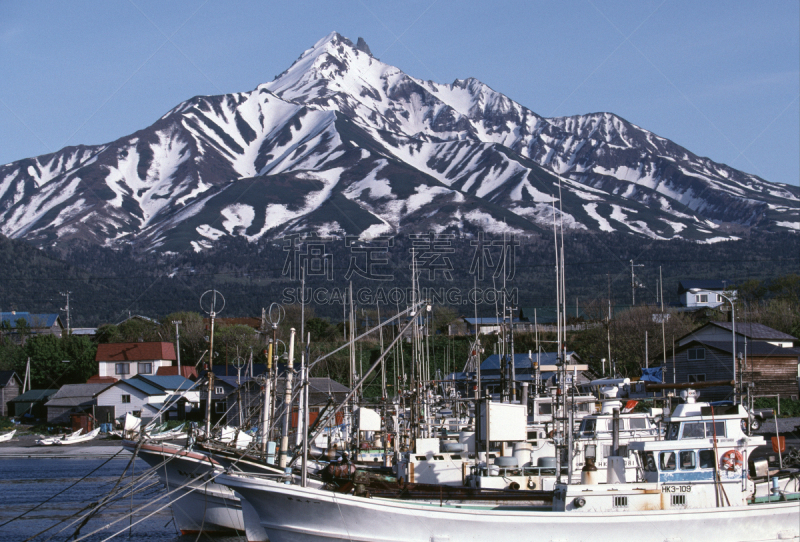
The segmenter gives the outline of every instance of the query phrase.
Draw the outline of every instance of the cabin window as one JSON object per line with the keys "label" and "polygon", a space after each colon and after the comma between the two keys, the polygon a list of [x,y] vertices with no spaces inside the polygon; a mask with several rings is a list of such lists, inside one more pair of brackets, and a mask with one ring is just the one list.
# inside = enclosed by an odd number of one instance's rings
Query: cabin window
{"label": "cabin window", "polygon": [[680,429],[680,423],[670,423],[668,427],[667,436],[667,440],[678,440],[679,433]]}
{"label": "cabin window", "polygon": [[539,406],[539,414],[552,414],[552,405],[549,403],[540,403]]}
{"label": "cabin window", "polygon": [[[628,457],[628,450],[627,445],[619,445],[618,457]],[[611,455],[611,445],[603,445],[603,457],[606,458]]]}
{"label": "cabin window", "polygon": [[138,373],[141,374],[152,374],[152,363],[150,362],[139,362],[138,365]]}
{"label": "cabin window", "polygon": [[687,439],[714,438],[716,433],[716,438],[724,437],[726,436],[725,427],[725,422],[720,421],[718,422],[690,422],[684,423],[684,426],[682,438]]}
{"label": "cabin window", "polygon": [[129,363],[116,363],[115,366],[115,374],[120,375],[126,375],[130,373]]}
{"label": "cabin window", "polygon": [[647,452],[643,452],[643,458],[644,470],[650,472],[657,472],[656,465],[654,454],[651,450]]}
{"label": "cabin window", "polygon": [[596,419],[584,419],[581,424],[579,429],[581,436],[593,436],[595,431],[596,423]]}
{"label": "cabin window", "polygon": [[629,421],[631,430],[647,429],[647,423],[646,419],[642,418],[631,418]]}
{"label": "cabin window", "polygon": [[125,394],[121,395],[121,403],[125,404],[129,404],[131,402],[131,398],[129,394]]}
{"label": "cabin window", "polygon": [[695,422],[693,423],[685,423],[684,425],[682,439],[692,439],[705,438],[705,426],[704,422]]}
{"label": "cabin window", "polygon": [[696,468],[695,453],[694,451],[680,451],[680,466],[681,470],[692,470]]}
{"label": "cabin window", "polygon": [[699,450],[699,468],[715,468],[715,459],[713,450]]}
{"label": "cabin window", "polygon": [[701,360],[705,360],[705,348],[690,348],[687,352],[689,362],[690,361]]}
{"label": "cabin window", "polygon": [[676,469],[676,453],[672,451],[660,452],[660,458],[659,463],[661,471],[671,471]]}
{"label": "cabin window", "polygon": [[726,435],[726,425],[724,421],[717,422],[706,422],[706,438],[714,438],[716,435],[716,438],[725,437]]}
{"label": "cabin window", "polygon": [[706,381],[706,375],[704,374],[687,374],[687,379],[689,383],[704,382]]}

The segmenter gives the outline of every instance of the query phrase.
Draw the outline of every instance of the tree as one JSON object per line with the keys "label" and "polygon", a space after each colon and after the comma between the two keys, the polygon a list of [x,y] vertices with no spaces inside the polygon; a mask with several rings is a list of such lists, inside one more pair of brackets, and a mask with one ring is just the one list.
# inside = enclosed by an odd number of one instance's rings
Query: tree
{"label": "tree", "polygon": [[81,336],[69,336],[62,338],[52,335],[38,335],[30,338],[23,349],[23,355],[16,363],[16,371],[24,375],[26,359],[31,358],[31,379],[34,387],[41,388],[57,388],[65,384],[78,383],[83,383],[91,376],[97,373],[97,365],[95,361],[96,347],[88,338]]}
{"label": "tree", "polygon": [[180,352],[183,365],[194,365],[198,363],[202,355],[208,348],[208,332],[205,328],[202,316],[195,312],[176,312],[168,315],[161,320],[160,328],[163,340],[175,343],[176,339],[174,321],[180,321]]}
{"label": "tree", "polygon": [[115,324],[103,324],[96,330],[95,339],[98,344],[116,343],[125,342],[119,329]]}

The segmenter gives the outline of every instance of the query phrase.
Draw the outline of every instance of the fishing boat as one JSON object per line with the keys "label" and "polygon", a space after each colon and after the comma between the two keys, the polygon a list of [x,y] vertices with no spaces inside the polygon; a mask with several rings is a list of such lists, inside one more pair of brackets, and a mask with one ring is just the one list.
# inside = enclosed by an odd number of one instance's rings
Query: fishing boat
{"label": "fishing boat", "polygon": [[163,429],[159,431],[148,433],[146,438],[151,441],[156,440],[172,440],[183,439],[187,437],[187,432],[184,431],[185,423],[184,423],[172,429]]}
{"label": "fishing boat", "polygon": [[7,442],[11,440],[14,436],[16,432],[16,429],[8,433],[7,433],[0,435],[0,442]]}
{"label": "fishing boat", "polygon": [[97,437],[100,432],[100,428],[97,428],[85,434],[81,434],[81,432],[76,432],[79,434],[73,434],[73,436],[67,436],[57,440],[52,444],[59,445],[69,445],[81,443],[90,441]]}
{"label": "fishing boat", "polygon": [[607,468],[606,483],[598,483],[590,446],[580,484],[555,483],[550,506],[503,501],[479,502],[432,495],[427,499],[389,498],[356,491],[347,494],[246,474],[229,472],[218,477],[216,482],[229,486],[253,506],[271,542],[349,540],[408,541],[492,540],[499,536],[521,540],[618,540],[623,532],[636,537],[636,541],[703,540],[746,542],[788,540],[800,541],[800,496],[796,483],[780,488],[775,480],[768,495],[759,496],[756,482],[748,477],[747,461],[754,448],[763,444],[763,438],[747,436],[744,430],[749,415],[742,406],[718,412],[706,403],[695,403],[687,392],[686,403],[678,406],[669,418],[667,439],[628,443],[640,466],[636,478],[629,481],[619,443],[619,415],[615,415],[616,429]]}
{"label": "fishing boat", "polygon": [[248,542],[267,542],[267,537],[254,510],[231,489],[216,482],[216,477],[226,469],[232,469],[274,477],[284,475],[284,470],[255,458],[244,455],[241,450],[225,450],[226,446],[217,446],[213,451],[196,448],[190,449],[165,443],[123,441],[123,448],[135,454],[153,468],[172,496],[171,503],[176,526],[183,535],[202,533],[215,534],[245,533]]}
{"label": "fishing boat", "polygon": [[38,445],[43,446],[55,445],[60,441],[66,439],[73,439],[78,437],[83,431],[82,428],[72,433],[59,435],[51,437],[46,437],[42,436],[34,442]]}

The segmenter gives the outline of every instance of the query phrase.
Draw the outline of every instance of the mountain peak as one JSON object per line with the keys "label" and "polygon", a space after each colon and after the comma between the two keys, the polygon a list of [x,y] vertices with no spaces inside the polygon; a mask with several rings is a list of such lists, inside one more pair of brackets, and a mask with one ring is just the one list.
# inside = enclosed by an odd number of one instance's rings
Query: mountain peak
{"label": "mountain peak", "polygon": [[373,56],[369,47],[365,40],[361,37],[359,37],[357,41],[356,48],[361,51],[369,55],[369,56]]}

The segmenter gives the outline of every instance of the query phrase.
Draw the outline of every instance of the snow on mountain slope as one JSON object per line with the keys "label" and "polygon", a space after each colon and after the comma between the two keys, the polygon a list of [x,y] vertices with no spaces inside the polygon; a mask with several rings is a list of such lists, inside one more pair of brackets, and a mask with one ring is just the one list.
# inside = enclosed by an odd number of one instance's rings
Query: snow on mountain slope
{"label": "snow on mountain slope", "polygon": [[575,230],[604,232],[619,231],[660,239],[683,238],[705,243],[734,238],[747,230],[797,231],[800,220],[800,188],[775,184],[700,156],[608,112],[546,119],[472,77],[448,84],[419,80],[373,57],[365,44],[360,48],[334,31],[304,52],[283,74],[251,91],[218,96],[197,96],[177,105],[149,127],[105,145],[69,147],[55,153],[0,166],[0,233],[44,245],[78,240],[110,246],[132,243],[152,250],[204,250],[230,235],[251,241],[313,230],[331,235],[388,235],[417,231],[548,231],[555,214]]}

